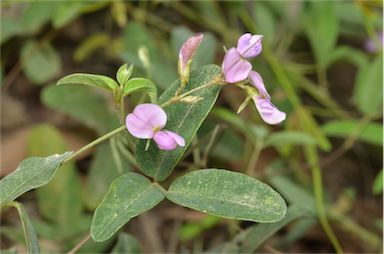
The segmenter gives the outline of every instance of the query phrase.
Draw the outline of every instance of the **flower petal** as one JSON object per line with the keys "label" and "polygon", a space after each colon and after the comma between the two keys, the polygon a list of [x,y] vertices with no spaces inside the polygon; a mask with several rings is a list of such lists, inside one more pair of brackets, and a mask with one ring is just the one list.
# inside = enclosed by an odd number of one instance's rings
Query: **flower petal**
{"label": "flower petal", "polygon": [[232,83],[238,82],[244,80],[248,77],[250,71],[251,71],[252,67],[251,63],[250,63],[246,60],[242,59],[241,55],[239,53],[235,48],[230,48],[227,52],[224,58],[222,68],[227,82]]}
{"label": "flower petal", "polygon": [[185,142],[183,138],[179,135],[171,131],[158,131],[154,136],[153,138],[154,140],[157,144],[160,150],[172,150],[176,148],[178,146],[176,145],[184,146],[185,144]]}
{"label": "flower petal", "polygon": [[141,104],[136,106],[133,112],[127,115],[126,122],[126,126],[129,132],[134,136],[138,138],[152,138],[154,134],[154,128],[159,128],[159,129],[163,128],[166,124],[167,120],[167,116],[163,109],[159,106],[155,104]]}
{"label": "flower petal", "polygon": [[261,53],[262,49],[262,40],[263,36],[261,35],[253,35],[253,37],[250,33],[246,33],[239,38],[237,46],[237,49],[241,56],[245,58],[251,58],[255,57]]}
{"label": "flower petal", "polygon": [[259,96],[263,97],[264,98],[270,99],[271,98],[266,89],[262,78],[261,77],[256,71],[251,71],[249,75],[249,76],[251,80],[252,85],[257,88],[259,92]]}
{"label": "flower petal", "polygon": [[260,97],[254,95],[253,99],[255,103],[257,109],[263,121],[271,125],[275,125],[280,123],[286,119],[286,113],[283,112],[279,110],[271,103],[269,99],[264,99]]}

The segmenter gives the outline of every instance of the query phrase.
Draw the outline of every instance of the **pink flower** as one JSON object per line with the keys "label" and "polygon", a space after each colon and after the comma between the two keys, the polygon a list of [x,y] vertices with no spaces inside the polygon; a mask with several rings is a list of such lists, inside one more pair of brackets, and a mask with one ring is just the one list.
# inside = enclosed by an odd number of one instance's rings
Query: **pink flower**
{"label": "pink flower", "polygon": [[247,59],[253,58],[260,54],[262,47],[262,35],[253,35],[246,33],[240,37],[237,44],[237,48],[233,48],[229,49],[224,58],[222,66],[223,71],[226,81],[230,83],[235,83],[246,79],[251,71],[252,67],[251,63]]}
{"label": "pink flower", "polygon": [[254,87],[256,87],[260,94],[254,96],[252,98],[259,113],[263,121],[271,125],[279,124],[286,119],[286,114],[275,107],[270,101],[271,98],[266,89],[263,81],[260,75],[256,71],[251,71],[249,76]]}
{"label": "pink flower", "polygon": [[167,116],[163,109],[159,106],[155,104],[151,104],[147,103],[136,106],[132,113],[128,114],[126,118],[126,127],[129,132],[135,137],[142,139],[153,139],[161,150],[171,150],[175,149],[178,145],[183,147],[185,144],[184,138],[174,132],[167,130],[161,130],[165,127],[167,120]]}
{"label": "pink flower", "polygon": [[203,33],[199,33],[194,36],[190,37],[182,46],[179,52],[179,59],[178,66],[179,74],[184,84],[185,83],[187,82],[189,78],[190,66],[192,62],[192,59],[198,48],[200,44],[203,39]]}

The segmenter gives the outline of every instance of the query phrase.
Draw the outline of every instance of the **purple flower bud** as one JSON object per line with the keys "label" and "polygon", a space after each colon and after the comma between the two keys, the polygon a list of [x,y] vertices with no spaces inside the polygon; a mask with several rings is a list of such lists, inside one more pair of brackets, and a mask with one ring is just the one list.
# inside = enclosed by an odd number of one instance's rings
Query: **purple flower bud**
{"label": "purple flower bud", "polygon": [[203,33],[199,33],[194,36],[190,37],[182,46],[179,52],[179,61],[178,66],[179,70],[179,74],[183,79],[183,76],[188,76],[189,78],[189,67],[191,63],[192,59],[198,48],[200,44],[203,39]]}
{"label": "purple flower bud", "polygon": [[377,35],[381,44],[381,49],[378,48],[375,42],[371,39],[366,40],[364,46],[367,52],[373,53],[378,52],[378,51],[383,49],[384,42],[383,39],[383,34],[382,32],[378,32]]}
{"label": "purple flower bud", "polygon": [[242,58],[240,54],[235,48],[230,48],[232,49],[229,49],[224,57],[222,67],[225,78],[225,80],[229,83],[234,83],[247,79],[248,75],[252,68],[252,65],[246,60]]}
{"label": "purple flower bud", "polygon": [[239,38],[237,46],[237,49],[243,58],[247,58],[247,59],[255,57],[261,53],[262,49],[262,40],[263,36],[261,35],[251,35],[250,33],[246,33]]}
{"label": "purple flower bud", "polygon": [[153,138],[157,144],[160,149],[165,150],[171,150],[176,149],[177,145],[181,146],[185,146],[185,142],[183,138],[179,135],[171,131],[166,130],[160,131],[165,127],[167,120],[167,116],[163,109],[159,106],[155,104],[141,104],[136,106],[132,113],[128,114],[126,118],[126,127],[129,132],[135,137],[142,139],[149,139]]}
{"label": "purple flower bud", "polygon": [[260,75],[256,71],[251,71],[249,76],[252,84],[256,87],[260,94],[252,97],[256,107],[263,121],[271,125],[279,124],[286,119],[286,114],[275,107],[270,101],[271,98],[266,89],[263,81]]}

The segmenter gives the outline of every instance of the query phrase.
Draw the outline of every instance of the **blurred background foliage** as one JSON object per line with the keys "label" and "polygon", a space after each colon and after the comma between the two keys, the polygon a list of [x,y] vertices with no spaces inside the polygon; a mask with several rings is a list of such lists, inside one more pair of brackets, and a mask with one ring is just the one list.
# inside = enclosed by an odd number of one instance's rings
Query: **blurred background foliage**
{"label": "blurred background foliage", "polygon": [[[382,1],[158,1],[1,1],[1,140],[1,176],[11,173],[25,156],[44,156],[78,148],[119,125],[112,97],[90,87],[56,87],[55,82],[65,75],[77,72],[101,74],[112,77],[123,63],[135,64],[133,76],[150,78],[161,91],[168,87],[177,77],[177,57],[180,46],[192,33],[203,32],[205,36],[195,58],[192,69],[211,63],[221,64],[224,53],[223,47],[235,46],[238,36],[246,32],[264,34],[263,53],[253,61],[254,68],[262,75],[275,104],[287,114],[288,118],[281,126],[271,127],[262,123],[253,105],[248,105],[239,115],[235,113],[247,96],[237,88],[227,86],[223,89],[216,106],[201,129],[174,176],[182,174],[187,170],[208,167],[221,167],[245,172],[269,183],[280,192],[291,206],[285,219],[277,223],[258,225],[221,219],[165,203],[130,222],[116,238],[103,243],[87,242],[79,252],[137,253],[142,252],[265,252],[333,252],[332,247],[317,221],[310,167],[320,166],[324,179],[326,213],[345,252],[377,252],[381,249],[382,222],[383,68]],[[121,174],[136,169],[128,149],[127,136],[121,135],[101,145],[75,162],[66,164],[48,185],[24,195],[21,199],[36,230],[44,252],[64,252],[76,245],[89,231],[92,213],[106,192],[111,181]],[[1,214],[1,249],[12,252],[25,250],[22,230],[17,214],[11,208]],[[127,99],[127,109],[131,110],[144,96],[132,96]],[[314,146],[317,152],[311,156]]]}

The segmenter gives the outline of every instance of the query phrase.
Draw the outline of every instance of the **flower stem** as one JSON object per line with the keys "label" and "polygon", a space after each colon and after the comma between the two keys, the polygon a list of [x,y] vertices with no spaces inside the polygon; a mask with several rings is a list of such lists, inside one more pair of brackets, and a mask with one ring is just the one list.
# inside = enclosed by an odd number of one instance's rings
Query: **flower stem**
{"label": "flower stem", "polygon": [[70,156],[65,159],[62,163],[63,164],[73,159],[79,155],[80,154],[92,148],[98,144],[121,132],[125,130],[126,129],[125,125],[122,126],[102,136],[88,144],[81,148],[75,152]]}

